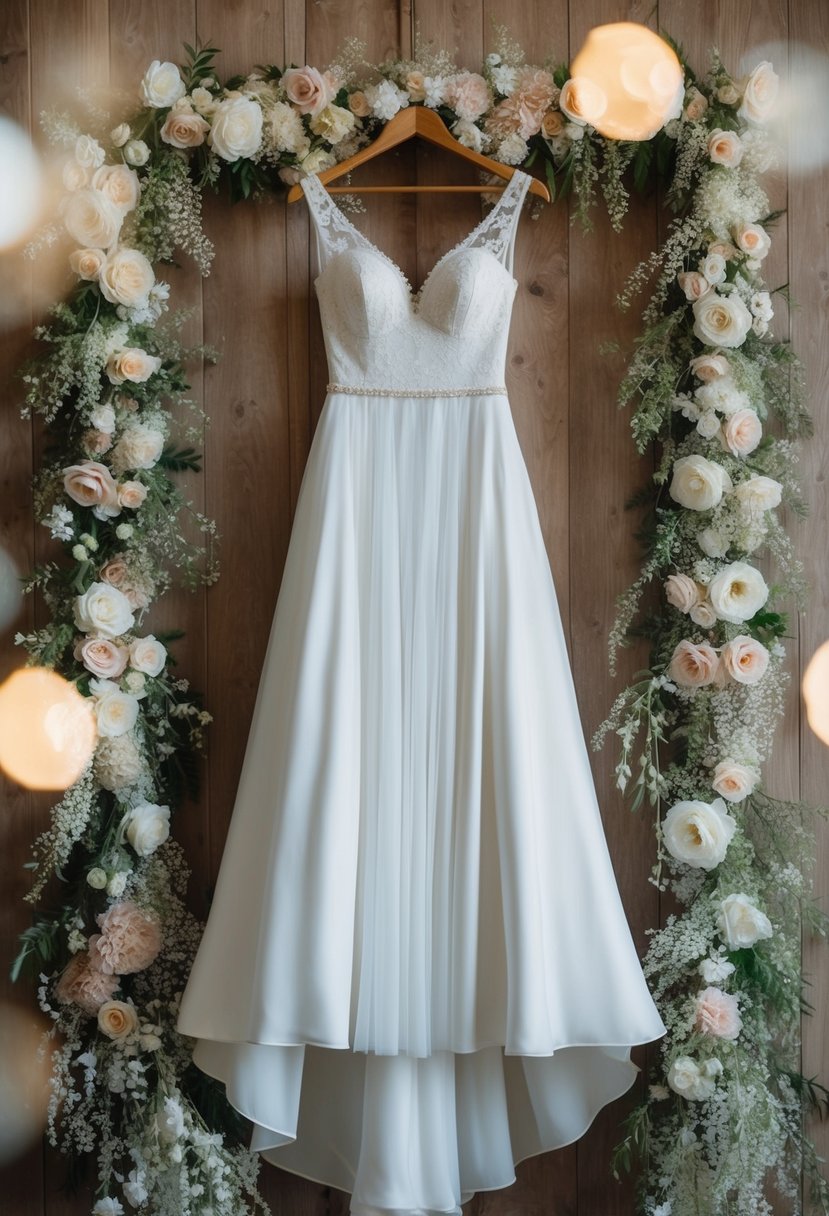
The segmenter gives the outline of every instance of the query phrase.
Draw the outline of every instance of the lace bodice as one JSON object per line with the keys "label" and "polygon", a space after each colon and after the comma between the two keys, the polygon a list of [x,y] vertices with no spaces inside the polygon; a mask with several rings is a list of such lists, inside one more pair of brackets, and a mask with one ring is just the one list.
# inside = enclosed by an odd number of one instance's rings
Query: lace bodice
{"label": "lace bodice", "polygon": [[515,230],[531,176],[517,169],[490,211],[466,237],[439,258],[416,293],[398,265],[356,228],[339,208],[315,174],[302,177],[301,184],[313,220],[319,273],[315,280],[331,383],[374,391],[389,387],[425,391],[503,386],[509,324],[517,283],[512,274]]}

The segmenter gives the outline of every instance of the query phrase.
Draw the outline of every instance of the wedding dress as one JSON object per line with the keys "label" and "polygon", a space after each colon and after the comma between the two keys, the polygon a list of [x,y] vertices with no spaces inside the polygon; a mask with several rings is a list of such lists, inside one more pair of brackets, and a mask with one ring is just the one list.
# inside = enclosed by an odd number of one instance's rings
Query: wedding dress
{"label": "wedding dress", "polygon": [[529,177],[517,170],[482,223],[438,261],[416,294],[399,267],[353,226],[314,174],[301,180],[315,230],[319,276],[315,279],[331,380],[307,460],[234,808],[208,921],[180,1006],[177,1030],[195,1038],[195,1065],[226,1084],[228,1100],[254,1123],[251,1147],[277,1166],[352,1193],[351,1211],[359,1216],[455,1214],[475,1191],[510,1185],[516,1161],[579,1139],[602,1106],[628,1090],[637,1074],[629,1049],[666,1033],[644,979],[614,877],[592,779],[549,563],[503,380],[515,283],[512,272],[514,237]]}

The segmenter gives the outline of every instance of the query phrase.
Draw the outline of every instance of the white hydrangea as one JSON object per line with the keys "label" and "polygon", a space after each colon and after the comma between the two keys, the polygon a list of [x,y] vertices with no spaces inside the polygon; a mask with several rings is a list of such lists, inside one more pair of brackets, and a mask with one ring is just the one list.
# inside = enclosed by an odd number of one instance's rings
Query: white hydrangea
{"label": "white hydrangea", "polygon": [[301,159],[305,157],[310,149],[310,142],[304,128],[301,117],[291,105],[285,102],[277,102],[270,111],[268,119],[268,134],[271,145],[278,151],[295,155]]}
{"label": "white hydrangea", "polygon": [[96,749],[93,768],[96,778],[102,787],[112,792],[116,792],[135,784],[141,776],[144,768],[142,758],[133,732],[101,739]]}
{"label": "white hydrangea", "polygon": [[385,79],[376,84],[368,86],[365,91],[365,95],[373,116],[383,121],[389,121],[400,110],[408,106],[409,102],[408,94],[391,81]]}

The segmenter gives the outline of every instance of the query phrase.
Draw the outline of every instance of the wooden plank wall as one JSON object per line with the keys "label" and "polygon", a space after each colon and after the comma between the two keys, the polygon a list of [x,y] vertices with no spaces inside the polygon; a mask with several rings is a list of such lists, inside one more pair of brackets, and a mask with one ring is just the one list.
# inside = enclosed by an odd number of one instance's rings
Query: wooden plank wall
{"label": "wooden plank wall", "polygon": [[[193,861],[192,906],[203,915],[222,852],[304,464],[324,396],[325,355],[313,291],[307,215],[303,204],[230,207],[225,199],[209,198],[205,218],[219,255],[206,281],[187,265],[170,274],[175,303],[197,308],[187,334],[221,348],[219,365],[189,369],[211,422],[205,433],[205,474],[189,478],[189,494],[220,523],[223,577],[207,594],[173,594],[155,610],[154,624],[184,626],[188,638],[176,648],[182,672],[203,689],[214,718],[202,798],[179,814],[174,828]],[[25,125],[80,82],[136,84],[151,58],[180,58],[182,42],[199,38],[221,47],[223,76],[266,61],[326,64],[350,34],[362,37],[373,59],[411,52],[413,25],[475,69],[491,46],[491,24],[504,21],[532,56],[572,57],[592,25],[625,18],[658,25],[681,41],[692,63],[703,69],[711,45],[733,66],[753,46],[790,39],[828,49],[828,14],[809,0],[658,0],[518,0],[507,9],[488,0],[291,0],[272,6],[241,0],[3,0],[0,10],[0,107]],[[585,238],[560,204],[522,222],[516,253],[517,292],[507,377],[516,426],[535,494],[567,635],[585,735],[589,738],[626,678],[641,665],[643,651],[626,655],[616,680],[606,674],[606,642],[615,597],[638,567],[633,524],[622,505],[651,467],[632,452],[626,415],[614,406],[622,361],[599,355],[599,344],[612,336],[628,343],[638,331],[638,310],[622,318],[612,301],[626,274],[664,231],[665,218],[654,198],[634,203],[623,236],[615,237],[598,214],[595,233]],[[818,435],[803,451],[802,472],[812,505],[811,519],[794,530],[814,590],[808,611],[792,628],[789,709],[766,780],[773,793],[826,801],[829,759],[800,714],[799,676],[817,645],[829,634],[829,562],[825,559],[829,493],[823,471],[829,425],[829,343],[826,324],[829,272],[824,206],[829,174],[788,179],[782,169],[770,183],[774,206],[789,206],[789,222],[779,224],[768,266],[772,285],[789,281],[798,304],[791,323],[795,345],[806,361]],[[631,1188],[612,1181],[607,1163],[628,1099],[605,1110],[579,1144],[521,1164],[514,1188],[475,1197],[468,1210],[476,1216],[619,1216],[632,1210]],[[32,522],[27,482],[41,446],[40,431],[18,419],[19,388],[9,381],[29,345],[34,305],[15,330],[0,335],[0,540],[24,571],[44,548],[43,531]],[[475,198],[369,197],[365,228],[418,285],[437,257],[470,229],[480,213]],[[606,829],[627,913],[640,949],[662,912],[648,876],[652,833],[645,816],[631,818],[613,788],[610,751],[591,757]],[[47,819],[49,801],[5,786],[0,821],[2,980],[27,913],[21,902],[29,844]],[[69,1199],[60,1192],[63,1162],[39,1147],[3,1174],[0,1211],[9,1216],[79,1216],[89,1210],[88,1192]],[[264,1166],[265,1189],[276,1216],[335,1216],[348,1210],[348,1197]],[[409,146],[372,167],[372,178],[433,180],[457,171],[430,148]],[[821,1015],[804,1023],[804,1069],[826,1080],[829,1068]],[[815,1006],[824,1012],[829,1001],[829,965],[825,951],[805,944]],[[0,676],[21,661],[7,635],[0,650]],[[819,875],[824,901],[829,887],[829,837],[823,839]],[[8,996],[32,1007],[32,992],[15,988]],[[28,602],[17,629],[37,619]],[[788,317],[777,315],[778,332],[787,332]]]}

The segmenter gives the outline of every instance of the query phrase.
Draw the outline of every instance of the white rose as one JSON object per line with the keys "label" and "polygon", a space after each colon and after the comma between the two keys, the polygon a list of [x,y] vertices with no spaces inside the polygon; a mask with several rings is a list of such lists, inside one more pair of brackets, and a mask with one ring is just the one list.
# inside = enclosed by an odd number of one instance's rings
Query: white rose
{"label": "white rose", "polygon": [[96,890],[105,889],[107,882],[107,876],[106,871],[99,867],[93,867],[88,871],[86,880],[89,886]]}
{"label": "white rose", "polygon": [[126,123],[121,123],[111,130],[110,137],[115,147],[122,147],[126,143],[130,136],[130,126]]}
{"label": "white rose", "polygon": [[134,625],[134,616],[126,596],[116,588],[106,583],[96,582],[84,594],[75,598],[73,611],[75,624],[82,633],[95,632],[106,638],[114,638],[127,632]]}
{"label": "white rose", "polygon": [[768,598],[769,591],[763,577],[757,569],[744,562],[737,561],[728,565],[713,578],[709,586],[709,597],[719,619],[735,623],[739,623],[751,619],[763,606]]}
{"label": "white rose", "polygon": [[113,406],[109,403],[97,405],[90,415],[90,421],[93,427],[106,434],[112,434],[115,429],[116,423],[115,412]]}
{"label": "white rose", "polygon": [[743,87],[743,96],[741,104],[737,112],[738,116],[752,123],[763,123],[768,119],[775,106],[779,87],[779,78],[768,61],[762,61],[750,74]]}
{"label": "white rose", "polygon": [[689,1100],[696,1101],[710,1098],[715,1091],[715,1081],[690,1056],[679,1056],[673,1062],[670,1067],[667,1078],[669,1086],[679,1095]]}
{"label": "white rose", "polygon": [[116,241],[122,224],[122,212],[112,201],[95,189],[85,188],[77,191],[69,197],[63,211],[63,221],[69,235],[82,247],[107,248]]}
{"label": "white rose", "polygon": [[144,101],[150,106],[156,108],[170,107],[185,94],[186,89],[178,68],[174,63],[153,60],[141,81],[141,94]]}
{"label": "white rose", "polygon": [[724,257],[719,253],[708,253],[701,265],[701,271],[711,285],[716,285],[724,281],[726,274],[726,262]]}
{"label": "white rose", "polygon": [[152,635],[135,640],[130,647],[130,664],[137,671],[142,672],[154,677],[159,675],[165,666],[167,655],[166,647]]}
{"label": "white rose", "polygon": [[697,535],[697,541],[704,553],[708,556],[714,558],[723,558],[728,550],[728,541],[719,530],[709,526]]}
{"label": "white rose", "polygon": [[752,947],[758,940],[770,938],[774,933],[770,920],[753,902],[747,894],[735,893],[728,896],[720,902],[718,917],[718,930],[729,949],[738,949]]}
{"label": "white rose", "polygon": [[677,802],[668,812],[663,823],[663,838],[667,849],[675,859],[690,866],[711,870],[721,863],[737,827],[736,821],[728,813],[723,799],[719,798],[710,803],[694,800]]}
{"label": "white rose", "polygon": [[261,141],[263,120],[262,110],[256,102],[245,96],[226,98],[219,103],[214,114],[208,141],[216,153],[225,160],[231,162],[244,157],[251,157],[258,149]]}
{"label": "white rose", "polygon": [[458,119],[452,128],[452,133],[459,143],[477,152],[482,152],[484,139],[483,133],[475,123],[467,120]]}
{"label": "white rose", "polygon": [[138,700],[129,694],[121,691],[113,681],[92,678],[89,686],[95,694],[95,712],[99,735],[109,738],[121,736],[131,731],[137,720],[139,709]]}
{"label": "white rose", "polygon": [[93,281],[97,279],[106,261],[106,255],[101,249],[86,248],[72,251],[69,258],[70,267],[77,276],[86,281]]}
{"label": "white rose", "polygon": [[740,97],[739,91],[732,82],[728,83],[719,87],[716,91],[717,98],[724,104],[732,106],[736,104]]}
{"label": "white rose", "polygon": [[140,187],[138,176],[135,170],[123,164],[116,165],[104,165],[96,171],[92,179],[92,188],[98,190],[125,214],[134,209],[139,199]]}
{"label": "white rose", "polygon": [[759,780],[759,775],[754,768],[729,760],[725,760],[717,764],[713,772],[712,787],[721,797],[730,802],[738,802],[743,800],[752,793]]}
{"label": "white rose", "polygon": [[74,148],[74,155],[77,163],[85,168],[93,169],[103,164],[105,153],[101,145],[93,137],[86,135],[79,135],[76,140]]}
{"label": "white rose", "polygon": [[208,115],[213,112],[218,104],[209,90],[203,87],[195,87],[190,94],[190,99],[193,107],[197,112],[203,115]]}
{"label": "white rose", "polygon": [[124,156],[127,163],[139,167],[145,164],[149,158],[149,146],[142,140],[131,140],[124,146]]}
{"label": "white rose", "polygon": [[769,322],[773,317],[774,313],[771,301],[771,297],[769,291],[758,291],[751,297],[750,304],[750,309],[753,315]]}
{"label": "white rose", "polygon": [[76,191],[87,186],[90,180],[90,170],[79,164],[73,157],[67,159],[64,163],[62,171],[62,181],[65,188],[69,191]]}
{"label": "white rose", "polygon": [[129,307],[141,307],[147,304],[150,291],[155,283],[154,271],[148,259],[138,250],[122,248],[108,257],[100,273],[99,283],[102,294],[111,302]]}
{"label": "white rose", "polygon": [[730,366],[725,356],[713,354],[707,354],[695,357],[690,362],[690,370],[702,381],[709,382],[729,374]]}
{"label": "white rose", "polygon": [[161,367],[161,359],[157,356],[151,356],[140,348],[128,347],[113,352],[109,357],[105,366],[105,371],[111,383],[120,384],[127,380],[136,383],[143,383]]}
{"label": "white rose", "polygon": [[693,303],[695,321],[693,331],[695,336],[702,342],[708,345],[731,348],[741,346],[751,326],[751,314],[742,299],[734,293],[724,296],[712,291]]}
{"label": "white rose", "polygon": [[716,414],[712,411],[705,411],[701,413],[696,425],[696,429],[699,434],[705,438],[711,439],[720,432],[720,421]]}
{"label": "white rose", "polygon": [[124,819],[127,838],[139,856],[146,857],[155,851],[169,837],[170,808],[149,803],[141,803],[133,808]]}
{"label": "white rose", "polygon": [[780,505],[782,498],[782,485],[774,479],[760,475],[756,475],[738,484],[734,490],[734,495],[745,515],[753,517],[761,516],[765,511],[773,509]]}
{"label": "white rose", "polygon": [[746,456],[756,449],[762,437],[762,427],[759,417],[753,409],[741,409],[730,415],[722,425],[719,434],[721,444],[725,450],[729,451],[735,456],[741,458]]}
{"label": "white rose", "polygon": [[126,426],[111,453],[113,468],[121,472],[130,469],[150,469],[157,463],[164,446],[164,437],[163,433],[143,423],[134,423]]}
{"label": "white rose", "polygon": [[727,472],[722,466],[699,455],[690,455],[679,459],[674,463],[672,480],[669,489],[670,496],[684,508],[701,511],[713,508],[721,501],[723,493],[731,487],[731,481]]}
{"label": "white rose", "polygon": [[331,103],[311,118],[309,124],[312,131],[332,144],[337,144],[353,131],[356,123],[355,115],[349,110]]}
{"label": "white rose", "polygon": [[744,149],[739,136],[736,132],[715,128],[710,134],[708,142],[708,154],[712,163],[731,168],[738,166],[743,156]]}

